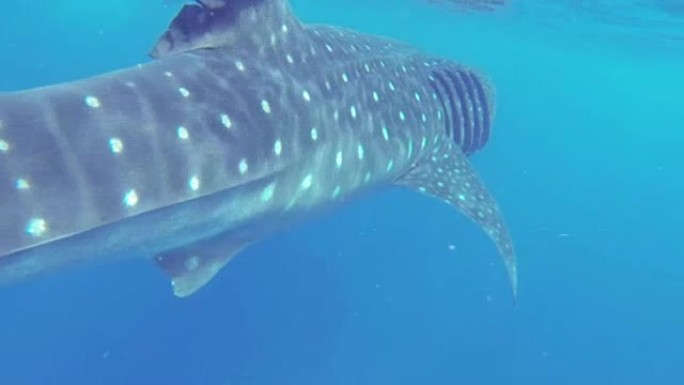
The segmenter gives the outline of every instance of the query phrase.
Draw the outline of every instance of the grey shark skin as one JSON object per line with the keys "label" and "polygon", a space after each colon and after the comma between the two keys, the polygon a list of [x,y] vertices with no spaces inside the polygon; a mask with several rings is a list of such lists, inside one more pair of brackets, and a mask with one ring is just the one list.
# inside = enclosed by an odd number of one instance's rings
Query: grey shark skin
{"label": "grey shark skin", "polygon": [[213,0],[184,7],[152,50],[150,63],[82,80],[0,95],[0,282],[9,283],[78,263],[139,257],[152,259],[171,279],[176,296],[186,297],[204,286],[234,256],[254,242],[315,213],[384,187],[403,186],[445,201],[478,223],[496,244],[506,266],[515,294],[517,281],[514,249],[498,208],[466,158],[483,147],[488,140],[494,112],[492,88],[478,73],[452,61],[430,56],[398,42],[338,28],[301,23],[284,0]]}

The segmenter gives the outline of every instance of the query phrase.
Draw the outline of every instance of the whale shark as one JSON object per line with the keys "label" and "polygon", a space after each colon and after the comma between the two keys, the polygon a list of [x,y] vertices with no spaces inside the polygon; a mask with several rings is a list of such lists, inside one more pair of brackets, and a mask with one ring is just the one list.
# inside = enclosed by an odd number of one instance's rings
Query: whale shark
{"label": "whale shark", "polygon": [[169,277],[175,296],[186,297],[205,287],[232,258],[251,245],[301,221],[377,191],[397,186],[443,201],[480,225],[496,246],[506,268],[514,296],[517,291],[516,255],[499,207],[468,159],[490,140],[495,112],[495,89],[489,80],[475,69],[446,58],[430,55],[405,43],[344,28],[300,21],[287,0],[202,0],[183,5],[141,64],[86,78],[0,94],[0,284],[11,284],[80,264],[145,257]]}

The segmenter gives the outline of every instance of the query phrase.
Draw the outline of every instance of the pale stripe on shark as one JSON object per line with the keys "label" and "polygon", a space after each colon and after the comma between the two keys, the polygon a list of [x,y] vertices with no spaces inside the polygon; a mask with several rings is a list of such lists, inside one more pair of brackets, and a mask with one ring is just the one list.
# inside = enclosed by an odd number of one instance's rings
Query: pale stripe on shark
{"label": "pale stripe on shark", "polygon": [[[231,196],[237,202],[219,205],[222,210],[234,206],[246,222],[251,214],[278,220],[282,212],[299,212],[345,198],[358,190],[395,183],[440,198],[478,222],[495,242],[503,256],[515,291],[515,257],[510,239],[494,201],[487,192],[448,131],[454,115],[439,106],[452,90],[443,95],[429,88],[433,69],[458,65],[443,60],[428,58],[397,43],[329,27],[305,27],[291,15],[283,0],[233,1],[238,17],[232,21],[221,20],[222,0],[214,0],[208,24],[194,25],[191,12],[208,12],[200,6],[186,6],[154,49],[155,70],[138,67],[159,90],[168,90],[165,102],[191,114],[166,121],[164,115],[178,116],[177,110],[162,111],[153,128],[160,154],[185,154],[178,169],[167,170],[168,178],[180,179],[186,191],[166,203],[159,201],[167,190],[151,190],[144,178],[123,179],[118,203],[123,210],[113,222],[118,224],[156,209],[171,209],[192,199],[196,201],[224,191],[243,191],[244,196]],[[213,226],[224,226],[224,239],[212,232],[158,253],[157,264],[171,276],[177,296],[189,295],[210,280],[230,258],[262,235],[229,240],[232,228],[216,219]],[[57,220],[47,212],[29,217],[23,222],[25,238],[18,247],[27,247],[87,230],[82,226],[67,230],[49,226]],[[109,129],[102,147],[113,167],[134,156],[137,143],[148,138],[132,136],[130,124]],[[453,129],[480,135],[487,110],[469,94],[464,103],[451,100],[455,109],[471,117]],[[80,105],[102,118],[117,105],[116,95],[83,86]],[[212,139],[221,144],[221,134],[231,146],[215,166],[201,147]],[[116,81],[145,95],[138,72],[122,72]],[[0,126],[0,156],[12,155],[16,143]],[[171,65],[188,52],[203,68],[188,77],[189,67]],[[28,184],[33,174],[16,175],[15,189],[42,193]],[[217,60],[202,49],[209,48],[229,64],[213,74],[211,64]],[[214,79],[227,85],[246,84],[247,95],[213,85]],[[214,92],[224,92],[220,103],[213,104],[212,93],[205,92],[208,83]],[[200,227],[203,218],[184,218]],[[289,80],[292,89],[270,78]],[[206,122],[192,113],[211,115]],[[175,141],[161,141],[169,131]],[[154,176],[159,170],[151,167],[146,176]],[[262,138],[255,144],[248,141],[252,138]],[[233,54],[231,45],[241,46]],[[212,59],[203,63],[202,54]]]}

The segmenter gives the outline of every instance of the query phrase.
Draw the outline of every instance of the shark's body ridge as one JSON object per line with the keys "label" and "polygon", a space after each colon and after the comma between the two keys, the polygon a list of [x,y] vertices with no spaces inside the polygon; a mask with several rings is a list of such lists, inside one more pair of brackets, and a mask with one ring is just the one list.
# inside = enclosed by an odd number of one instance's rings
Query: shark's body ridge
{"label": "shark's body ridge", "polygon": [[151,257],[171,278],[176,296],[187,296],[205,285],[231,258],[252,243],[297,220],[373,190],[394,185],[404,186],[446,201],[476,221],[496,243],[506,265],[515,292],[517,286],[515,252],[498,208],[466,158],[483,147],[489,139],[495,107],[492,86],[474,70],[445,59],[430,57],[413,48],[394,41],[333,27],[303,24],[295,18],[285,0],[208,0],[185,6],[152,50],[150,63],[78,81],[0,95],[0,282],[9,283],[76,262],[128,257]]}

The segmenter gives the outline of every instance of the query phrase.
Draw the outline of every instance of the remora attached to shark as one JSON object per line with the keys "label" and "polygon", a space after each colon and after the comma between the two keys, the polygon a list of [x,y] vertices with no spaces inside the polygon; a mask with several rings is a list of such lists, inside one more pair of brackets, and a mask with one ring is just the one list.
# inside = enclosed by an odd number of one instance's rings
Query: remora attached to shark
{"label": "remora attached to shark", "polygon": [[78,81],[0,95],[0,282],[8,283],[79,262],[132,257],[150,257],[171,279],[176,296],[188,296],[206,284],[229,260],[250,244],[319,210],[381,188],[403,186],[443,200],[478,223],[499,248],[515,293],[517,284],[515,252],[497,205],[466,158],[484,146],[489,137],[494,113],[493,90],[483,78],[470,69],[446,59],[430,57],[413,48],[394,41],[329,26],[306,25],[296,19],[285,0],[206,0],[184,7],[150,53],[154,60],[146,64]]}

